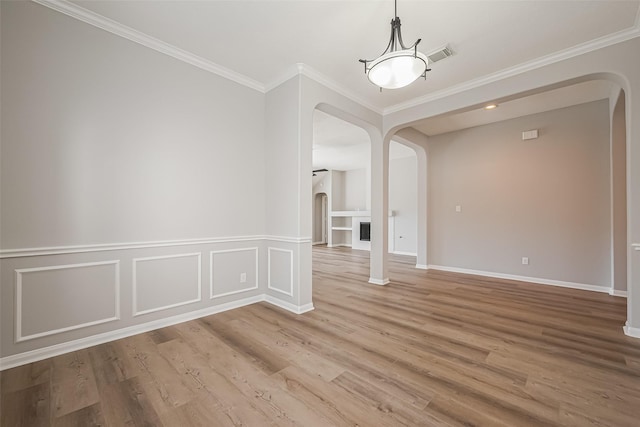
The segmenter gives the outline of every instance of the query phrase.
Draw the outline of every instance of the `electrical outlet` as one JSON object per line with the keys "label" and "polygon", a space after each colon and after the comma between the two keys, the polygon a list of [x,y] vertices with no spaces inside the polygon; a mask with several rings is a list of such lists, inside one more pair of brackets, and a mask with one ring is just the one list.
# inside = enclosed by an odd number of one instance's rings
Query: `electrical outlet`
{"label": "electrical outlet", "polygon": [[246,283],[247,279],[246,277],[246,273],[241,273],[240,276],[240,283]]}
{"label": "electrical outlet", "polygon": [[461,212],[461,207],[460,205],[456,205],[455,210],[457,212]]}
{"label": "electrical outlet", "polygon": [[522,265],[529,265],[529,258],[527,257],[522,257]]}

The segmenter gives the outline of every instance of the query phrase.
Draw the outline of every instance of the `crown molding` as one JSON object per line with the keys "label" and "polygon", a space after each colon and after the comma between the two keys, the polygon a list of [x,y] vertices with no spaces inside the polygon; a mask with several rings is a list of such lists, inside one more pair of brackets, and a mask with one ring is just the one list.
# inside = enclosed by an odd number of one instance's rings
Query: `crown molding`
{"label": "crown molding", "polygon": [[284,72],[271,82],[265,86],[265,93],[275,88],[296,76],[303,75],[349,99],[354,102],[379,114],[383,114],[383,109],[374,105],[346,88],[336,81],[308,65],[303,63],[297,63],[290,67]]}
{"label": "crown molding", "polygon": [[293,78],[301,74],[302,74],[302,68],[303,64],[299,63],[294,64],[294,65],[287,67],[287,69],[273,80],[265,85],[265,92],[268,92],[283,84]]}
{"label": "crown molding", "polygon": [[639,9],[636,23],[633,27],[586,42],[577,45],[506,69],[475,79],[470,80],[454,86],[384,108],[383,115],[389,114],[417,106],[432,101],[447,97],[491,83],[511,77],[533,70],[574,57],[635,38],[640,36],[640,9]]}
{"label": "crown molding", "polygon": [[77,5],[66,0],[31,0],[34,2],[106,31],[182,61],[257,91],[264,93],[265,89],[263,84],[246,76],[212,62],[206,59],[165,42]]}
{"label": "crown molding", "polygon": [[509,68],[438,91],[384,108],[377,107],[336,81],[307,65],[301,63],[295,64],[267,85],[239,73],[129,27],[65,0],[30,0],[32,1],[104,30],[202,69],[262,93],[266,93],[297,75],[303,75],[332,90],[360,105],[382,115],[393,113],[453,95],[564,60],[632,39],[640,36],[640,6],[637,11],[634,26],[627,29],[592,40]]}
{"label": "crown molding", "polygon": [[317,82],[362,106],[371,110],[379,114],[383,114],[383,109],[372,104],[337,82],[306,64],[297,64],[301,74]]}

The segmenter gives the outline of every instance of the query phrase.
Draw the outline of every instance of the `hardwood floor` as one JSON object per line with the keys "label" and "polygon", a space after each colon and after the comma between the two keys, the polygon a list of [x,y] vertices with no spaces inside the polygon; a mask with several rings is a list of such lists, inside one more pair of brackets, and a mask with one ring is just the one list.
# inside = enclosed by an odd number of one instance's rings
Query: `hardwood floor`
{"label": "hardwood floor", "polygon": [[408,257],[393,257],[390,268],[392,283],[383,287],[368,284],[368,252],[314,247],[314,312],[296,316],[265,303],[253,305],[1,372],[1,426],[336,426],[640,426],[640,341],[625,336],[620,329],[626,317],[626,300],[604,294],[450,273],[416,270]]}

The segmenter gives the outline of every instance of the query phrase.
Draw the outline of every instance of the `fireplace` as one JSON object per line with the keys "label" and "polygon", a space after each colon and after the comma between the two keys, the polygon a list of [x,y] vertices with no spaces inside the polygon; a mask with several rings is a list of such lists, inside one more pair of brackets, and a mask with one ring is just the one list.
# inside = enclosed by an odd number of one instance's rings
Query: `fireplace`
{"label": "fireplace", "polygon": [[371,223],[369,222],[360,222],[360,240],[363,241],[370,241],[370,227]]}

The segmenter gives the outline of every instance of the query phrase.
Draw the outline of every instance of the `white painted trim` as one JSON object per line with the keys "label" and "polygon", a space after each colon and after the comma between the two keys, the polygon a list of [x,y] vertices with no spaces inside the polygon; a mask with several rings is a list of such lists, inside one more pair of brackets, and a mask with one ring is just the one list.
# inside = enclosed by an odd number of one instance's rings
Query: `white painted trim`
{"label": "white painted trim", "polygon": [[628,320],[623,328],[625,335],[635,338],[640,338],[640,328],[637,328],[629,326],[628,322]]}
{"label": "white painted trim", "polygon": [[379,279],[369,278],[368,283],[378,285],[386,285],[390,283],[390,280],[387,278],[381,280]]}
{"label": "white painted trim", "polygon": [[428,265],[424,264],[416,264],[415,268],[418,269],[424,270],[428,270]]}
{"label": "white painted trim", "polygon": [[[202,285],[201,281],[202,271],[201,252],[194,253],[177,254],[138,258],[132,258],[132,313],[133,317],[181,306],[202,301]],[[192,257],[196,256],[198,260],[198,297],[195,299],[180,302],[160,307],[157,307],[141,311],[138,311],[137,304],[137,263],[139,262],[186,257]]]}
{"label": "white painted trim", "polygon": [[4,357],[0,359],[0,370],[8,369],[70,352],[75,351],[138,334],[192,320],[241,307],[260,302],[265,301],[264,294],[255,296],[190,312],[148,322],[75,340]]}
{"label": "white painted trim", "polygon": [[287,68],[287,69],[282,73],[270,82],[265,85],[264,90],[265,88],[265,93],[270,91],[283,84],[293,78],[299,76],[302,72],[302,68],[300,63],[297,63]]}
{"label": "white painted trim", "polygon": [[608,293],[610,294],[608,295],[614,296],[627,298],[628,294],[627,291],[616,290],[614,289],[609,289]]}
{"label": "white painted trim", "polygon": [[291,312],[295,314],[302,314],[314,310],[314,307],[312,303],[307,304],[300,306],[295,305],[277,298],[270,295],[265,295],[265,301],[271,304]]}
{"label": "white painted trim", "polygon": [[428,269],[438,270],[458,273],[482,276],[495,278],[512,280],[532,283],[546,285],[599,292],[608,293],[610,288],[608,287],[577,283],[524,276],[491,272],[474,270],[462,268],[441,266],[437,265],[428,265]]}
{"label": "white painted trim", "polygon": [[[267,279],[267,285],[268,289],[281,293],[290,297],[293,297],[293,251],[291,250],[271,247],[268,247],[268,255],[267,266],[268,270]],[[289,285],[291,290],[288,293],[285,291],[271,286],[271,250],[276,251],[285,252],[289,253],[290,259],[290,276]]]}
{"label": "white painted trim", "polygon": [[154,50],[242,85],[265,94],[265,86],[260,82],[187,51],[103,16],[66,0],[31,0],[37,3],[81,21]]}
{"label": "white painted trim", "polygon": [[316,70],[307,64],[299,63],[297,66],[301,74],[328,88],[349,99],[362,106],[379,114],[383,114],[383,109],[372,104],[352,91],[348,88]]}
{"label": "white painted trim", "polygon": [[394,250],[394,251],[390,253],[397,255],[412,256],[417,256],[417,253],[401,251]]}
{"label": "white painted trim", "polygon": [[[210,294],[210,299],[214,299],[236,294],[249,291],[258,289],[259,285],[259,247],[252,247],[250,248],[242,248],[225,250],[211,251],[209,256],[210,276],[209,286]],[[245,251],[255,251],[255,283],[253,287],[249,288],[241,289],[216,295],[214,292],[213,273],[214,272],[213,265],[213,259],[215,254],[237,252],[242,252]]]}
{"label": "white painted trim", "polygon": [[352,246],[351,244],[345,243],[338,243],[334,244],[328,245],[329,248],[342,247],[346,247],[351,248]]}
{"label": "white painted trim", "polygon": [[266,236],[261,236],[261,239],[270,241],[274,241],[292,243],[311,243],[313,238],[309,237],[294,237],[282,236],[278,236],[264,235]]}
{"label": "white painted trim", "polygon": [[[82,328],[115,321],[120,319],[120,260],[112,260],[108,261],[75,264],[19,269],[15,269],[15,287],[16,291],[14,308],[15,336],[14,342],[18,343],[34,339],[70,331]],[[115,265],[114,290],[115,297],[114,312],[114,316],[107,318],[61,328],[24,336],[22,334],[22,275],[26,273],[65,269],[82,268],[102,265]]]}
{"label": "white painted trim", "polygon": [[634,250],[636,251],[640,251],[640,243],[635,243],[631,245]]}
{"label": "white painted trim", "polygon": [[0,250],[0,259],[67,254],[122,250],[154,248],[180,246],[229,243],[237,242],[256,241],[264,240],[291,243],[311,243],[311,237],[268,236],[262,235],[255,236],[237,236],[213,238],[204,238],[160,241],[117,243],[112,243],[89,245],[79,245],[50,247],[10,249]]}
{"label": "white painted trim", "polygon": [[66,0],[31,0],[37,3],[99,28],[137,43],[260,92],[266,93],[297,75],[303,75],[332,90],[366,108],[383,115],[407,109],[427,102],[446,97],[564,60],[640,36],[640,10],[637,15],[634,26],[527,62],[435,92],[384,108],[377,107],[339,83],[306,64],[298,63],[291,66],[282,75],[266,85],[260,82],[165,42],[79,6]]}
{"label": "white painted trim", "polygon": [[383,109],[383,115],[389,114],[417,106],[432,101],[444,98],[479,87],[484,85],[511,77],[587,53],[609,46],[629,40],[634,38],[640,36],[640,25],[637,21],[634,26],[581,44],[510,67],[479,78],[473,79],[454,86],[387,107]]}
{"label": "white painted trim", "polygon": [[296,63],[288,68],[280,75],[270,82],[266,84],[264,88],[265,92],[272,90],[293,78],[300,75],[303,75],[351,100],[362,106],[371,110],[379,114],[383,112],[382,108],[375,106],[346,87],[308,65],[303,63]]}

